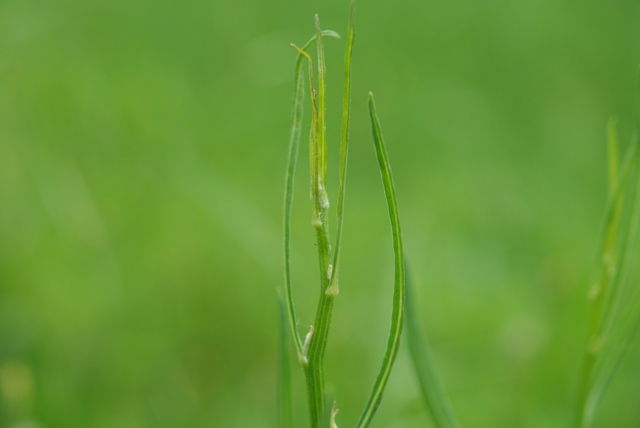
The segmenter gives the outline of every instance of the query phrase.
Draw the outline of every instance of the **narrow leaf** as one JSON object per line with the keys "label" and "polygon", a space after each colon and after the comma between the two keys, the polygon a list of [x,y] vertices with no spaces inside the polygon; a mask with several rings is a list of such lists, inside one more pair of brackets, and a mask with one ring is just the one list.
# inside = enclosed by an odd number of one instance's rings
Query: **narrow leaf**
{"label": "narrow leaf", "polygon": [[321,184],[324,185],[327,167],[327,151],[326,128],[326,69],[324,49],[324,44],[321,36],[320,38],[321,30],[319,17],[316,13],[315,18],[315,23],[317,36],[318,86],[318,121],[317,142],[319,150],[319,171]]}
{"label": "narrow leaf", "polygon": [[590,317],[587,342],[579,385],[576,413],[576,427],[589,427],[594,407],[589,404],[591,391],[595,378],[596,367],[601,357],[603,345],[606,338],[602,333],[608,329],[611,302],[615,301],[612,293],[617,277],[616,273],[625,257],[616,254],[619,244],[619,226],[628,180],[635,164],[635,147],[631,146],[627,151],[624,163],[617,177],[609,182],[615,181],[616,185],[610,192],[603,232],[602,242],[599,253],[600,272],[598,281],[593,287],[589,296],[593,299]]}
{"label": "narrow leaf", "polygon": [[[638,189],[633,192],[628,191],[629,180],[638,166],[638,149],[635,140],[627,149],[622,165],[619,168],[617,134],[614,121],[609,122],[609,198],[600,253],[600,271],[599,281],[594,287],[591,294],[593,300],[588,342],[583,364],[577,404],[576,426],[583,428],[591,426],[598,406],[617,368],[624,351],[620,351],[619,344],[627,339],[618,327],[620,319],[628,308],[627,301],[629,270],[635,260],[636,240],[640,210],[638,203]],[[623,211],[628,196],[631,197],[632,212],[621,225]]]}
{"label": "narrow leaf", "polygon": [[358,428],[363,428],[369,425],[382,399],[383,392],[389,377],[398,352],[404,316],[405,282],[404,260],[402,239],[398,212],[396,195],[387,153],[376,112],[373,94],[369,93],[369,106],[374,142],[385,193],[392,230],[394,254],[395,275],[394,283],[393,307],[391,324],[387,347],[381,368],[368,401],[357,425]]}
{"label": "narrow leaf", "polygon": [[338,280],[339,282],[340,254],[343,229],[344,197],[345,197],[348,148],[350,117],[351,91],[351,63],[355,33],[355,9],[356,1],[353,0],[351,4],[348,30],[348,34],[345,58],[344,93],[343,94],[343,109],[341,135],[340,158],[339,187],[337,213],[337,233],[332,265],[332,274],[330,284],[330,292],[337,295],[339,290]]}
{"label": "narrow leaf", "polygon": [[[636,185],[632,195],[633,207],[627,223],[622,232],[625,241],[622,247],[619,264],[620,270],[612,306],[609,310],[606,333],[612,337],[607,337],[612,349],[608,350],[600,369],[596,375],[589,396],[585,405],[585,426],[589,426],[605,393],[627,352],[630,344],[635,338],[640,327],[640,284],[635,284],[634,290],[629,290],[631,271],[634,262],[637,262],[638,241],[640,237],[640,171],[636,171]],[[621,322],[616,321],[625,316]]]}
{"label": "narrow leaf", "polygon": [[603,260],[611,259],[611,279],[603,305],[601,325],[598,333],[605,339],[615,327],[621,312],[621,308],[626,296],[629,271],[634,261],[635,245],[633,238],[637,232],[637,217],[640,213],[638,189],[630,195],[630,203],[632,207],[632,213],[620,230],[619,225],[622,209],[627,197],[629,180],[638,164],[636,143],[627,148],[626,162],[620,175],[617,180],[617,186],[614,193],[615,199],[612,203],[614,213],[612,219],[616,224],[615,228],[618,235],[611,245],[619,247],[619,254],[614,253],[617,248],[607,249]]}

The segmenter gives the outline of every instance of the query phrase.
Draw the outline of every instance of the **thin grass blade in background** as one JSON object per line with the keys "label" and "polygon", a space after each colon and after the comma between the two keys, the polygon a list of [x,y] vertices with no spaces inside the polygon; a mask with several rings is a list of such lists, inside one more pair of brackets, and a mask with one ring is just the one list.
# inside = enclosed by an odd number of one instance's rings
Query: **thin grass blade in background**
{"label": "thin grass blade in background", "polygon": [[[622,325],[619,340],[615,342],[618,346],[612,354],[611,363],[605,366],[602,383],[594,387],[597,400],[594,399],[596,406],[625,356],[630,344],[637,339],[640,329],[640,278],[633,278],[631,296],[619,300],[629,301],[631,306]],[[640,151],[638,147],[640,135],[640,70],[636,78],[634,132],[632,146],[635,150],[636,170],[636,183],[633,208],[630,218],[630,230],[627,237],[630,243],[630,248],[628,258],[630,264],[637,261],[637,252],[640,239]],[[628,266],[625,274],[624,285],[628,285],[632,280],[629,276],[632,266]]]}
{"label": "thin grass blade in background", "polygon": [[397,204],[397,200],[387,153],[377,115],[373,95],[369,92],[369,108],[372,125],[372,129],[376,152],[384,188],[392,230],[394,254],[394,263],[395,267],[393,305],[392,317],[390,331],[386,350],[382,365],[368,401],[357,425],[358,428],[363,428],[369,425],[379,406],[398,351],[404,316],[405,283],[404,259],[402,238]]}
{"label": "thin grass blade in background", "polygon": [[[620,267],[615,294],[612,298],[612,303],[607,316],[604,334],[610,344],[610,349],[602,356],[602,360],[594,377],[593,385],[585,406],[585,426],[590,426],[600,403],[607,389],[620,366],[630,344],[635,338],[640,327],[640,284],[637,279],[632,283],[631,271],[637,259],[638,242],[640,238],[640,171],[638,167],[640,163],[636,161],[635,186],[630,197],[632,201],[632,210],[621,234],[624,238],[619,263]],[[636,141],[631,148],[636,148]]]}
{"label": "thin grass blade in background", "polygon": [[[636,140],[629,146],[620,167],[617,131],[615,119],[609,122],[608,142],[609,162],[609,199],[600,254],[600,270],[599,281],[593,288],[590,296],[593,301],[590,320],[588,341],[583,364],[576,411],[576,427],[585,428],[592,426],[598,407],[635,333],[639,307],[634,307],[632,303],[639,292],[638,285],[630,290],[630,274],[636,259],[636,255],[640,218],[640,175],[638,168],[640,159]],[[635,176],[638,183],[629,190],[629,180]],[[630,212],[625,216],[625,205],[630,205]]]}
{"label": "thin grass blade in background", "polygon": [[596,366],[601,356],[605,339],[602,335],[602,326],[608,324],[604,318],[607,302],[611,300],[610,294],[616,275],[616,269],[618,264],[617,253],[619,246],[619,224],[626,194],[625,189],[628,182],[626,175],[631,172],[634,156],[626,156],[628,161],[622,169],[623,177],[618,177],[618,164],[611,161],[611,157],[617,157],[617,144],[616,133],[610,131],[608,144],[609,150],[609,199],[601,247],[598,260],[600,264],[599,280],[593,287],[590,293],[592,301],[592,311],[590,317],[587,342],[580,381],[576,411],[576,427],[589,427],[593,412],[587,409],[587,405],[593,384]]}
{"label": "thin grass blade in background", "polygon": [[[628,150],[627,156],[630,160],[623,170],[623,174],[620,178],[620,191],[625,192],[631,206],[631,212],[619,232],[620,236],[619,243],[619,254],[612,267],[614,271],[613,280],[605,300],[599,332],[604,338],[608,337],[616,328],[628,299],[628,294],[629,275],[635,259],[636,244],[635,237],[638,231],[638,224],[640,212],[639,201],[639,190],[636,185],[635,191],[628,189],[628,183],[634,174],[638,175],[637,170],[639,163],[637,148],[635,141]],[[622,214],[618,213],[618,217]]]}
{"label": "thin grass blade in background", "polygon": [[418,310],[415,301],[415,293],[408,270],[406,276],[406,291],[405,308],[406,312],[405,325],[406,339],[424,400],[430,412],[436,428],[455,428],[459,427],[453,408],[445,392],[437,372],[428,342],[420,327],[420,319]]}

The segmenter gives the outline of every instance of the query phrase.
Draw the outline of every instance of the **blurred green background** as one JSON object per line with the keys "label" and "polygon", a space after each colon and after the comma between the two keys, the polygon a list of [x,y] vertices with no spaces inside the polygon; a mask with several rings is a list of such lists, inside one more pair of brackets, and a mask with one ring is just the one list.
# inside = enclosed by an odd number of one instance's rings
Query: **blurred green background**
{"label": "blurred green background", "polygon": [[[278,317],[275,289],[282,286],[282,197],[290,120],[295,52],[288,43],[304,43],[313,32],[313,13],[319,13],[324,27],[346,34],[348,0],[306,1],[0,0],[0,426],[12,428],[83,427],[275,427]],[[606,122],[613,113],[620,118],[622,142],[627,142],[631,129],[634,78],[640,59],[640,3],[634,0],[582,1],[363,2],[359,3],[353,75],[353,121],[346,208],[342,280],[327,353],[327,386],[338,401],[340,426],[354,426],[381,362],[389,321],[393,273],[391,239],[366,110],[366,93],[374,90],[395,176],[406,246],[416,281],[423,320],[452,400],[464,427],[569,427],[575,385],[586,328],[587,300],[606,197]],[[303,331],[312,322],[317,291],[315,247],[310,217],[303,136],[293,227],[295,293]],[[378,427],[429,427],[405,348],[401,351],[374,425]],[[636,427],[640,389],[640,346],[636,346],[604,402],[598,422],[601,427]],[[327,40],[331,194],[336,195],[336,163],[344,40]],[[300,369],[295,368],[296,426],[307,426],[306,402]]]}

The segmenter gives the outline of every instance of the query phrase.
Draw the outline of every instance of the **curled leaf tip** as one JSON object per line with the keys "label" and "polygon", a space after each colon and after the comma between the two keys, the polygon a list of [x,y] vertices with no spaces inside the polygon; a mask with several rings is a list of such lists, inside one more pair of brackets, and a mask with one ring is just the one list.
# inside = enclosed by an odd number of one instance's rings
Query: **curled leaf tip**
{"label": "curled leaf tip", "polygon": [[323,30],[322,32],[323,36],[328,36],[333,37],[339,39],[341,38],[340,34],[332,30]]}
{"label": "curled leaf tip", "polygon": [[311,62],[311,58],[309,54],[304,50],[296,45],[292,43],[290,45],[295,48],[295,49],[299,51],[299,53],[303,55],[309,59]]}

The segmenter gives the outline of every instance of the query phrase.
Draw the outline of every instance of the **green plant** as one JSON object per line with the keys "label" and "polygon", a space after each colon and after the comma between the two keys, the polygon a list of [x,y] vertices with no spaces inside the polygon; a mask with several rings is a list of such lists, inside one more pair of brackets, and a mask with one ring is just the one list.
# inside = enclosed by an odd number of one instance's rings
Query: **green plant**
{"label": "green plant", "polygon": [[[284,230],[285,277],[284,293],[280,293],[281,329],[280,386],[279,391],[279,426],[285,428],[292,427],[288,329],[305,377],[311,427],[336,427],[336,402],[331,408],[327,402],[324,385],[324,356],[328,341],[332,310],[339,293],[340,256],[343,226],[351,100],[351,61],[355,36],[355,0],[351,1],[345,59],[343,103],[337,206],[337,236],[332,247],[328,227],[329,199],[326,189],[328,143],[326,131],[326,74],[323,37],[340,38],[337,33],[321,29],[319,17],[315,16],[315,34],[303,47],[294,46],[298,51],[295,68],[293,122],[291,131],[285,185]],[[636,128],[632,142],[620,162],[616,122],[612,119],[609,125],[609,196],[599,256],[598,281],[589,294],[593,304],[589,327],[589,337],[580,379],[575,419],[575,428],[587,428],[592,425],[597,408],[630,343],[640,330],[640,286],[632,287],[631,270],[637,256],[637,243],[640,230],[640,152],[637,148],[640,118],[636,118]],[[406,326],[405,337],[415,370],[415,376],[435,426],[439,428],[455,428],[459,426],[456,415],[445,393],[420,326],[420,318],[413,299],[414,294],[408,277],[396,197],[389,161],[372,92],[368,104],[374,144],[385,193],[393,240],[395,274],[392,316],[387,346],[379,372],[357,426],[361,428],[369,426],[379,406],[399,348],[403,325]],[[310,91],[311,119],[309,142],[312,206],[312,224],[315,230],[318,252],[320,293],[314,323],[303,339],[297,328],[297,317],[292,292],[290,235],[294,178],[298,156],[305,96],[303,70],[305,59],[309,66],[308,79]],[[317,81],[313,71],[313,59],[307,51],[315,42],[317,51]]]}
{"label": "green plant", "polygon": [[575,426],[579,428],[587,428],[592,426],[597,409],[632,340],[640,329],[640,284],[634,284],[632,278],[633,263],[637,261],[637,250],[640,222],[640,152],[638,148],[638,136],[640,129],[640,117],[638,117],[638,104],[639,96],[636,92],[636,114],[634,135],[621,162],[619,158],[619,150],[617,122],[614,118],[610,119],[608,130],[608,154],[609,160],[608,201],[601,245],[599,255],[598,280],[591,290],[589,296],[592,302],[592,308],[589,325],[588,338],[580,381],[576,411]]}
{"label": "green plant", "polygon": [[[285,189],[284,230],[285,276],[284,298],[288,320],[298,358],[305,375],[311,426],[315,428],[328,425],[335,426],[336,409],[335,404],[330,413],[326,400],[324,386],[324,358],[333,306],[339,291],[340,256],[345,198],[351,92],[351,60],[355,35],[355,0],[351,4],[345,60],[345,65],[337,215],[337,235],[333,249],[330,243],[328,221],[329,200],[326,190],[327,158],[328,147],[326,133],[326,76],[323,37],[340,37],[334,32],[321,30],[319,18],[315,17],[316,34],[302,48],[292,45],[299,51],[295,71],[295,88],[293,118]],[[320,293],[315,321],[303,340],[297,329],[297,317],[293,300],[290,259],[290,230],[294,175],[297,161],[302,123],[304,92],[303,65],[305,58],[308,62],[311,107],[310,148],[311,195],[313,203],[312,223],[316,233],[319,261]],[[357,426],[364,427],[369,425],[379,406],[398,351],[405,315],[406,285],[405,263],[397,201],[387,153],[376,111],[373,94],[369,93],[369,107],[374,143],[386,198],[393,239],[395,274],[392,318],[387,346],[378,375]],[[426,346],[421,341],[417,317],[412,306],[407,308],[410,342],[420,384],[438,427],[456,427],[455,419],[436,377]],[[281,353],[280,426],[291,426],[288,360],[285,336],[283,336]],[[314,78],[312,59],[307,50],[315,41],[317,48],[317,87]]]}

